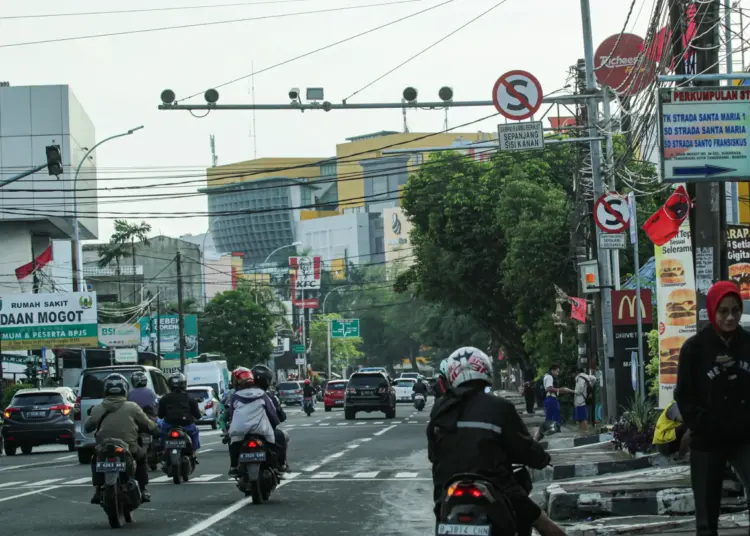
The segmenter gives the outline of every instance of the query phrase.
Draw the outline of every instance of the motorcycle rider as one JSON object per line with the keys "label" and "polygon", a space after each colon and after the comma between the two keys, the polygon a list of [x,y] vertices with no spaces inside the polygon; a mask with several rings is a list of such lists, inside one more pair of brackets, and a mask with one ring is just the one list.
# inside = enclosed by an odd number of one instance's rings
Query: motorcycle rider
{"label": "motorcycle rider", "polygon": [[[139,433],[150,433],[158,437],[158,428],[155,422],[149,418],[137,404],[127,400],[129,388],[127,380],[121,374],[110,374],[104,381],[104,393],[105,397],[102,403],[92,409],[90,415],[84,424],[84,430],[87,434],[95,431],[95,436],[97,445],[108,439],[118,439],[128,444],[128,452],[135,461],[135,476],[140,488],[143,502],[150,502],[150,494],[146,489],[149,479],[145,448],[138,445]],[[97,455],[94,455],[91,462],[92,480],[95,487],[95,493],[91,500],[91,504],[101,504],[101,487],[103,476],[96,472]]]}
{"label": "motorcycle rider", "polygon": [[315,405],[317,391],[316,388],[312,385],[310,379],[305,379],[303,387],[303,398],[311,398],[312,404],[314,408]]}
{"label": "motorcycle rider", "polygon": [[197,402],[186,393],[187,383],[186,377],[181,373],[176,373],[170,377],[168,381],[171,392],[161,398],[158,409],[158,417],[163,420],[162,429],[162,436],[172,427],[181,427],[191,437],[192,452],[189,452],[196,464],[195,453],[200,447],[199,431],[195,423],[202,415]]}
{"label": "motorcycle rider", "polygon": [[524,485],[514,480],[512,464],[522,464],[539,470],[550,464],[550,457],[538,443],[534,442],[512,403],[503,398],[484,392],[492,382],[492,361],[485,353],[475,347],[464,347],[455,351],[448,359],[446,374],[451,381],[451,389],[433,406],[427,430],[428,442],[428,456],[433,466],[435,513],[439,523],[440,508],[447,486],[456,475],[466,473],[480,474],[492,484],[497,492],[507,497],[515,514],[518,535],[530,535],[533,527],[544,536],[564,536],[564,532],[546,516],[535,502],[530,499]]}
{"label": "motorcycle rider", "polygon": [[230,388],[225,391],[220,402],[223,409],[218,422],[219,427],[224,433],[227,439],[224,443],[228,443],[228,435],[227,435],[229,424],[229,403],[232,395],[236,392],[237,380],[237,376],[240,372],[250,370],[245,367],[238,367],[231,373]]}
{"label": "motorcycle rider", "polygon": [[[279,422],[282,423],[287,420],[287,416],[281,405],[280,401],[275,394],[270,394],[269,390],[272,384],[274,375],[270,368],[261,364],[257,364],[251,369],[255,382],[256,386],[264,391],[273,404],[277,414]],[[274,432],[276,443],[280,450],[279,458],[280,472],[286,472],[289,470],[286,458],[288,450],[289,440],[289,436],[287,432],[277,427],[274,427]]]}
{"label": "motorcycle rider", "polygon": [[418,379],[415,383],[412,388],[412,399],[414,400],[416,394],[422,394],[426,401],[428,393],[428,387],[422,380]]}
{"label": "motorcycle rider", "polygon": [[149,417],[155,418],[158,405],[158,398],[154,391],[148,387],[148,379],[145,372],[141,371],[135,371],[131,377],[131,384],[133,388],[128,392],[128,400],[139,405]]}
{"label": "motorcycle rider", "polygon": [[450,389],[450,385],[447,379],[447,371],[448,359],[444,359],[440,364],[438,377],[434,388],[435,396],[435,400],[440,398]]}
{"label": "motorcycle rider", "polygon": [[237,375],[237,389],[230,400],[228,421],[231,423],[229,431],[230,441],[230,465],[229,476],[236,476],[238,463],[243,440],[248,433],[256,434],[264,437],[268,443],[276,445],[276,435],[274,430],[280,422],[273,403],[262,389],[256,386],[254,376],[250,370],[242,370]]}

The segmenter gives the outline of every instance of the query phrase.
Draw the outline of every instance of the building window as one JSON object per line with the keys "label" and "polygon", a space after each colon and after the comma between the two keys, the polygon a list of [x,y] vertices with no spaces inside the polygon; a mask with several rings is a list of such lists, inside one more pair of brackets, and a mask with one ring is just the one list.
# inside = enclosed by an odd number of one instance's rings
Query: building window
{"label": "building window", "polygon": [[375,249],[376,249],[375,253],[383,253],[385,252],[384,245],[384,237],[375,237]]}

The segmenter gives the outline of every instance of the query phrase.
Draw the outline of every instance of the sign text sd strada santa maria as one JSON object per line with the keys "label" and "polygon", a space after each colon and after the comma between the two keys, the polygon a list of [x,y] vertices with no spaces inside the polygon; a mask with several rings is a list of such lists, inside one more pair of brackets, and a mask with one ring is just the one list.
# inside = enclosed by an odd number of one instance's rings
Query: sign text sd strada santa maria
{"label": "sign text sd strada santa maria", "polygon": [[[497,81],[493,89],[493,103],[500,114],[512,121],[521,121],[532,117],[539,109],[543,101],[542,87],[536,77],[525,71],[515,70],[503,74]],[[543,122],[532,122],[498,124],[498,139],[500,151],[514,151],[540,149],[544,148]]]}
{"label": "sign text sd strada santa maria", "polygon": [[2,337],[2,350],[37,350],[43,347],[56,348],[66,347],[87,348],[94,348],[98,347],[97,306],[95,293],[54,293],[50,294],[27,294],[3,295],[0,299],[0,330]]}

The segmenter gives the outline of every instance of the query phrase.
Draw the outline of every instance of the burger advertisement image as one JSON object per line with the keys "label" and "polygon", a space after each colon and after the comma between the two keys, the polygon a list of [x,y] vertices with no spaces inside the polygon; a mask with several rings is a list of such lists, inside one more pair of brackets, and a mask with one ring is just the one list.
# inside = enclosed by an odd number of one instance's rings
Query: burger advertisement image
{"label": "burger advertisement image", "polygon": [[730,279],[736,282],[740,288],[742,300],[750,300],[750,226],[744,225],[728,225],[726,245],[727,264]]}
{"label": "burger advertisement image", "polygon": [[676,383],[678,358],[682,344],[696,332],[697,312],[697,299],[689,222],[686,220],[675,237],[662,246],[655,246],[657,309],[658,320],[660,373],[659,408],[665,408],[673,399],[673,393]]}

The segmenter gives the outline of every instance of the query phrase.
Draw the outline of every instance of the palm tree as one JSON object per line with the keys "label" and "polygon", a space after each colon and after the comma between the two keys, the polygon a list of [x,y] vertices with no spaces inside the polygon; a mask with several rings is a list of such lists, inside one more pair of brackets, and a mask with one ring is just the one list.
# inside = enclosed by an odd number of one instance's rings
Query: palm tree
{"label": "palm tree", "polygon": [[106,244],[99,245],[97,249],[99,256],[97,264],[99,268],[106,268],[114,261],[116,266],[118,301],[119,304],[122,300],[120,271],[120,260],[129,256],[130,254],[125,248],[125,244],[114,243],[111,241]]}
{"label": "palm tree", "polygon": [[136,266],[135,243],[136,239],[146,246],[151,246],[147,235],[151,230],[151,225],[143,221],[139,224],[131,223],[126,220],[114,220],[115,231],[110,239],[110,244],[125,244],[130,243],[131,251],[133,274],[133,303],[136,304]]}

